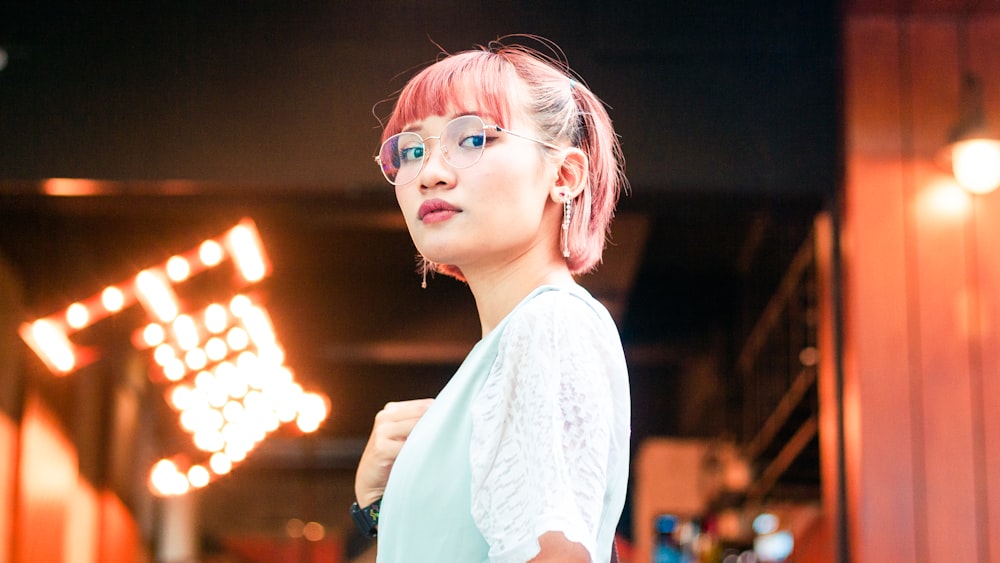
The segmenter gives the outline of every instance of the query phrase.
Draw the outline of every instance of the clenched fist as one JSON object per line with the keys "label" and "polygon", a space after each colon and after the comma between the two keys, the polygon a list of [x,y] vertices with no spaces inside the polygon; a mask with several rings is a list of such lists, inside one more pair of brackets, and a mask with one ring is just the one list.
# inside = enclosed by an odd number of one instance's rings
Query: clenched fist
{"label": "clenched fist", "polygon": [[355,492],[359,506],[365,507],[382,497],[391,469],[402,447],[416,423],[433,403],[433,399],[418,399],[399,402],[390,402],[376,415],[372,431],[358,466],[355,482]]}

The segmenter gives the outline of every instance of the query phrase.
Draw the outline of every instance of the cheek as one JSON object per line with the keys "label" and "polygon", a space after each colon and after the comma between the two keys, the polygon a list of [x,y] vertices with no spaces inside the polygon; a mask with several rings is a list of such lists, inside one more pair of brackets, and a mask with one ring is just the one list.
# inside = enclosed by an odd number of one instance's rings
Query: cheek
{"label": "cheek", "polygon": [[413,225],[411,223],[415,218],[419,203],[418,199],[412,189],[407,190],[407,187],[397,187],[395,192],[397,204],[407,226],[408,230],[412,230]]}
{"label": "cheek", "polygon": [[408,207],[413,205],[413,197],[412,190],[408,190],[406,186],[395,186],[395,193],[396,199],[399,209],[405,214],[407,213]]}

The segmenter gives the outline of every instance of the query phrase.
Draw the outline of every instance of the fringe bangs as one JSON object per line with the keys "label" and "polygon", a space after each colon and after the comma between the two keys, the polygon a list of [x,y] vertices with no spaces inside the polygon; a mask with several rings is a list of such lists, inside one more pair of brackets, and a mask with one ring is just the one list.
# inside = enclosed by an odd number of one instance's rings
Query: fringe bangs
{"label": "fringe bangs", "polygon": [[512,65],[500,55],[486,51],[468,51],[448,57],[426,68],[414,77],[401,92],[394,110],[383,131],[383,140],[399,132],[408,125],[432,115],[465,114],[476,114],[488,121],[494,120],[503,127],[508,124],[511,114],[511,92],[516,91],[515,84],[517,77]]}

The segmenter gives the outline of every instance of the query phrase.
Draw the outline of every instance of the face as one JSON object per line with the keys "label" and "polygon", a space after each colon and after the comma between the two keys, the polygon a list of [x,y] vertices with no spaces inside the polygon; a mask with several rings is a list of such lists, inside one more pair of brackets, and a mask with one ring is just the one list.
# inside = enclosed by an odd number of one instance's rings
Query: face
{"label": "face", "polygon": [[[558,172],[556,164],[545,156],[543,147],[536,143],[504,132],[487,131],[484,150],[478,162],[466,168],[455,168],[443,159],[439,139],[427,140],[423,166],[415,180],[395,187],[397,200],[417,250],[427,259],[433,262],[458,266],[467,276],[478,268],[504,267],[531,253],[554,251],[558,237],[558,219],[553,218],[555,206],[550,197]],[[405,128],[425,138],[439,136],[448,122],[458,115],[451,114],[429,116]],[[512,131],[538,137],[528,119],[515,117],[508,126]],[[482,116],[487,125],[496,122],[490,117]]]}

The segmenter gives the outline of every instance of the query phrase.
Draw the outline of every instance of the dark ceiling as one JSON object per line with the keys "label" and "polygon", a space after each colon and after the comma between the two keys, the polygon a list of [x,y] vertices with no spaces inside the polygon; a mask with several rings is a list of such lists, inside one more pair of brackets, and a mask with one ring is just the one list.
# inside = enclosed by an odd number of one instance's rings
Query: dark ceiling
{"label": "dark ceiling", "polygon": [[[741,340],[839,180],[837,16],[834,2],[585,2],[156,2],[121,6],[17,2],[0,7],[0,44],[10,56],[0,75],[0,254],[19,274],[24,286],[26,314],[46,314],[221,231],[245,215],[255,218],[275,271],[261,287],[292,366],[303,384],[331,397],[332,414],[317,436],[272,438],[237,471],[204,492],[206,532],[218,537],[238,531],[272,530],[300,511],[337,526],[345,523],[353,467],[375,412],[388,400],[434,395],[478,337],[479,325],[470,295],[460,283],[439,276],[421,290],[412,247],[391,194],[371,162],[385,103],[414,68],[434,59],[439,47],[457,51],[508,33],[534,33],[558,42],[572,65],[607,102],[622,139],[632,191],[623,199],[603,268],[580,281],[608,304],[621,328],[632,377],[635,444],[646,436],[716,437],[738,432],[732,365]],[[45,196],[46,178],[96,178],[83,196]]]}

